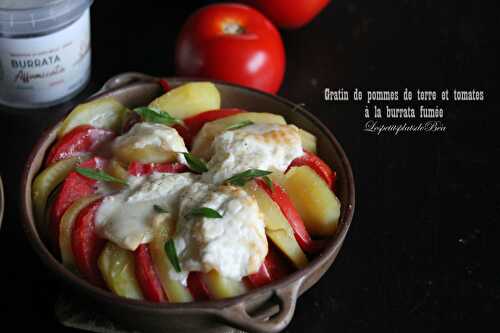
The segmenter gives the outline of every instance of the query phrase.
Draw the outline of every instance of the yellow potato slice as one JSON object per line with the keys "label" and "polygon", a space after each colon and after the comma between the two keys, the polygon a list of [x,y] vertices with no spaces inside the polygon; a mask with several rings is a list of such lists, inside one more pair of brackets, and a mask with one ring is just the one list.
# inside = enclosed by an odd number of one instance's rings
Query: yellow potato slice
{"label": "yellow potato slice", "polygon": [[127,180],[127,179],[129,175],[127,169],[125,169],[123,165],[115,159],[112,159],[109,164],[107,168],[107,172],[112,176],[119,179],[123,180]]}
{"label": "yellow potato slice", "polygon": [[318,152],[317,151],[317,138],[312,134],[304,130],[299,128],[299,134],[301,138],[302,148],[307,151],[314,153]]}
{"label": "yellow potato slice", "polygon": [[135,274],[135,259],[132,252],[121,248],[109,241],[98,259],[98,265],[101,273],[108,287],[116,294],[122,297],[134,299],[142,299],[144,298]]}
{"label": "yellow potato slice", "polygon": [[175,152],[166,150],[162,147],[151,145],[139,148],[135,147],[132,145],[124,145],[122,146],[113,146],[113,153],[116,158],[125,163],[129,163],[135,161],[142,163],[153,163],[172,162],[177,160],[177,155]]}
{"label": "yellow potato slice", "polygon": [[46,235],[48,225],[43,225],[45,220],[44,217],[48,198],[50,194],[66,177],[74,168],[77,164],[87,157],[81,156],[79,157],[75,157],[59,161],[43,170],[34,180],[32,186],[32,198],[35,217],[36,222],[40,231],[45,232]]}
{"label": "yellow potato slice", "polygon": [[245,190],[252,195],[256,199],[260,209],[264,216],[264,220],[266,229],[266,234],[273,242],[292,262],[299,269],[304,267],[308,264],[308,260],[304,253],[295,239],[293,231],[288,221],[281,211],[278,205],[271,199],[267,193],[255,184],[255,182],[250,182],[245,185]]}
{"label": "yellow potato slice", "polygon": [[77,270],[71,244],[71,237],[74,223],[78,215],[82,209],[86,207],[93,202],[101,197],[97,195],[93,195],[79,199],[69,206],[63,215],[60,221],[59,230],[59,244],[62,262],[64,266],[73,271],[77,272]]}
{"label": "yellow potato slice", "polygon": [[167,241],[172,237],[174,230],[174,221],[170,218],[168,214],[161,214],[167,216],[161,221],[155,221],[155,236],[153,240],[149,245],[150,252],[155,266],[157,268],[161,283],[162,283],[163,289],[168,298],[169,302],[190,302],[194,300],[189,290],[176,280],[172,279],[170,273],[175,271],[165,251],[164,246]]}
{"label": "yellow potato slice", "polygon": [[227,127],[243,122],[241,121],[249,120],[255,123],[265,123],[286,125],[285,119],[279,115],[268,113],[244,112],[227,117],[218,119],[217,120],[206,123],[194,139],[192,146],[192,153],[197,156],[204,158],[207,160],[211,157],[211,149],[210,149],[212,142],[216,136],[223,132]]}
{"label": "yellow potato slice", "polygon": [[207,82],[192,82],[180,86],[168,92],[152,101],[149,106],[168,113],[172,116],[181,119],[187,118],[208,110],[220,109],[221,98],[218,90],[213,83]]}
{"label": "yellow potato slice", "polygon": [[302,166],[298,167],[292,167],[286,174],[286,178],[284,184],[285,189],[303,220],[306,228],[311,235],[316,236],[330,236],[334,234],[336,230],[340,215],[340,202],[336,196],[317,173],[308,166]]}
{"label": "yellow potato slice", "polygon": [[247,291],[247,289],[242,281],[237,281],[230,279],[224,277],[214,270],[211,271],[202,275],[204,281],[211,296],[217,299],[221,299],[233,297],[243,294]]}
{"label": "yellow potato slice", "polygon": [[119,132],[128,109],[111,97],[102,98],[86,103],[78,105],[64,120],[57,136],[60,138],[73,129],[81,125],[90,125],[94,127],[114,130],[115,132]]}

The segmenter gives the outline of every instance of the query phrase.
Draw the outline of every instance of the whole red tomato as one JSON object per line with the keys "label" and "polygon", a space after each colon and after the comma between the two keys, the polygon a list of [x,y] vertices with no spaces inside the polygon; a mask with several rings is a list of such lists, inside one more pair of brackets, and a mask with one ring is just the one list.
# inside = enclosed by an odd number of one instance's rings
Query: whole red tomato
{"label": "whole red tomato", "polygon": [[178,39],[176,50],[176,67],[178,75],[189,76],[196,76],[227,81],[272,93],[276,93],[280,87],[283,79],[285,68],[285,55],[283,43],[280,34],[271,22],[256,10],[247,6],[238,4],[214,4],[202,8],[192,14],[184,25]]}
{"label": "whole red tomato", "polygon": [[258,9],[275,23],[279,27],[291,29],[302,27],[308,23],[326,7],[326,5],[330,3],[330,0],[245,0],[244,2],[253,6]]}

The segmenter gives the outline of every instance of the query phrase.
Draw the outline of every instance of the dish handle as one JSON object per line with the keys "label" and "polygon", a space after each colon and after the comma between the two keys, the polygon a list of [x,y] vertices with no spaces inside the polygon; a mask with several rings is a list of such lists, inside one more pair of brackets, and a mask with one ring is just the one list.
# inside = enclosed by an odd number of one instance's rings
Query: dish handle
{"label": "dish handle", "polygon": [[150,82],[155,83],[159,82],[159,78],[137,72],[127,72],[125,73],[119,74],[112,77],[106,81],[98,93],[102,93],[107,92],[121,88],[132,83],[146,82]]}
{"label": "dish handle", "polygon": [[272,299],[274,298],[278,300],[279,309],[277,313],[268,318],[265,316],[258,316],[252,317],[247,311],[243,302],[233,305],[222,310],[219,315],[226,323],[233,327],[246,331],[266,333],[274,333],[282,331],[290,322],[294,313],[297,299],[299,295],[299,291],[304,279],[303,277],[279,289],[275,290]]}

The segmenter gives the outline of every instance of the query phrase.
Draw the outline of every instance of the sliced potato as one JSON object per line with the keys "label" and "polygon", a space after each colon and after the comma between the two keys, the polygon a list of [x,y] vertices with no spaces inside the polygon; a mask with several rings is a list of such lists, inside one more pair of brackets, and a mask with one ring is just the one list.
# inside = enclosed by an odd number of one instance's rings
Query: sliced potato
{"label": "sliced potato", "polygon": [[277,184],[283,187],[286,175],[282,172],[277,171],[273,171],[268,177],[272,180],[272,182]]}
{"label": "sliced potato", "polygon": [[175,152],[166,150],[161,147],[152,145],[147,146],[138,148],[132,145],[125,145],[119,146],[113,145],[113,153],[117,159],[125,163],[129,163],[135,161],[142,163],[154,163],[171,162],[177,160],[177,155]]}
{"label": "sliced potato", "polygon": [[221,100],[219,92],[213,83],[207,82],[192,82],[180,86],[168,92],[152,101],[149,106],[169,113],[171,116],[182,119],[193,116],[202,112],[215,109],[219,109]]}
{"label": "sliced potato", "polygon": [[125,116],[128,111],[124,106],[114,99],[110,97],[102,98],[86,103],[78,105],[64,120],[58,133],[58,137],[61,137],[73,129],[78,126],[87,124],[99,128],[109,129],[118,133],[121,129]]}
{"label": "sliced potato", "polygon": [[337,227],[340,215],[340,202],[336,196],[326,184],[324,181],[314,170],[307,166],[302,166],[298,167],[292,167],[286,174],[284,186],[291,200],[297,209],[304,222],[305,225],[310,234],[316,236],[329,236],[333,235]]}
{"label": "sliced potato", "polygon": [[135,299],[143,299],[143,295],[135,274],[135,259],[133,253],[130,251],[123,249],[109,241],[98,259],[98,265],[101,273],[108,287],[116,294],[123,297]]}
{"label": "sliced potato", "polygon": [[317,138],[312,134],[304,130],[299,128],[299,134],[301,138],[302,146],[303,149],[310,152],[315,153],[317,152]]}
{"label": "sliced potato", "polygon": [[230,279],[224,277],[214,270],[213,270],[208,273],[203,274],[203,279],[211,296],[216,299],[221,299],[226,298],[235,297],[244,293],[248,290],[247,289],[242,281],[237,281]]}
{"label": "sliced potato", "polygon": [[[52,217],[51,214],[54,203],[59,194],[61,187],[60,183],[50,194],[47,199],[46,206],[44,214],[42,225],[47,227],[43,232],[41,235],[42,239],[53,240],[53,236],[50,232],[50,229]],[[49,232],[46,235],[45,232]]]}
{"label": "sliced potato", "polygon": [[155,221],[154,225],[155,227],[155,237],[149,246],[154,265],[157,269],[163,288],[167,297],[170,302],[188,302],[193,301],[193,297],[187,288],[183,286],[180,282],[171,278],[170,272],[176,272],[164,250],[165,243],[172,237],[174,230],[174,222],[170,217],[161,221]]}
{"label": "sliced potato", "polygon": [[129,175],[127,169],[125,169],[123,165],[115,159],[112,159],[108,165],[107,168],[108,175],[109,174],[114,177],[122,180],[126,180],[127,179]]}
{"label": "sliced potato", "polygon": [[264,216],[264,220],[266,229],[266,234],[273,242],[292,262],[298,269],[305,267],[308,263],[307,258],[297,242],[292,229],[288,221],[281,211],[278,205],[271,199],[267,193],[255,184],[255,182],[250,182],[245,185],[245,190],[252,195],[256,199],[260,209]]}
{"label": "sliced potato", "polygon": [[40,230],[46,232],[48,226],[44,224],[45,209],[47,204],[47,200],[50,194],[66,177],[74,168],[76,164],[86,157],[81,157],[75,157],[59,161],[43,170],[34,180],[32,186],[32,197],[35,219]]}
{"label": "sliced potato", "polygon": [[97,194],[79,199],[69,206],[63,215],[60,221],[59,230],[59,244],[62,262],[64,266],[71,270],[76,272],[77,270],[71,244],[71,236],[73,228],[74,223],[80,211],[91,203],[100,198]]}
{"label": "sliced potato", "polygon": [[221,133],[228,127],[243,122],[241,121],[249,120],[255,123],[266,123],[286,125],[285,119],[279,115],[268,113],[244,112],[227,117],[218,119],[217,120],[206,123],[195,137],[192,146],[192,153],[197,156],[204,158],[208,160],[211,155],[211,151],[210,147],[214,138]]}

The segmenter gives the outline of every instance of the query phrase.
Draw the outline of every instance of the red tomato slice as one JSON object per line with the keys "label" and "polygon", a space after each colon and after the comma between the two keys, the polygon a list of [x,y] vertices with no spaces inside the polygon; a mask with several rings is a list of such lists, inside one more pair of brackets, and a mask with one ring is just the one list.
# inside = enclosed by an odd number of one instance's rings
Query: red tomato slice
{"label": "red tomato slice", "polygon": [[135,161],[130,163],[128,169],[128,173],[133,176],[139,176],[148,175],[154,172],[169,173],[178,173],[185,172],[189,170],[187,166],[181,163],[176,162],[156,163],[149,163],[143,164]]}
{"label": "red tomato slice", "polygon": [[48,154],[45,162],[46,166],[50,165],[58,161],[80,155],[84,153],[93,152],[97,150],[103,143],[108,142],[116,136],[111,130],[97,128],[87,125],[82,125],[75,128],[61,138],[52,148]]}
{"label": "red tomato slice", "polygon": [[172,127],[177,130],[178,134],[183,138],[184,142],[187,147],[190,147],[194,136],[191,132],[189,128],[184,125],[180,124],[177,124]]}
{"label": "red tomato slice", "polygon": [[[96,189],[96,180],[85,177],[76,172],[73,171],[66,177],[56,198],[52,206],[51,215],[51,235],[58,245],[60,220],[67,208],[77,200],[95,193]],[[103,170],[107,164],[107,160],[99,157],[95,157],[80,164],[80,167],[99,170]]]}
{"label": "red tomato slice", "polygon": [[286,276],[291,273],[293,269],[289,262],[287,261],[276,247],[270,243],[268,253],[265,259],[258,272],[247,276],[250,287],[255,288],[266,285],[274,281],[276,281]]}
{"label": "red tomato slice", "polygon": [[164,91],[165,93],[171,90],[171,88],[168,82],[164,79],[161,79],[160,78],[159,83]]}
{"label": "red tomato slice", "polygon": [[158,303],[167,301],[166,295],[164,293],[161,282],[159,278],[151,257],[148,245],[142,244],[134,251],[135,261],[135,271],[138,282],[144,295],[147,300]]}
{"label": "red tomato slice", "polygon": [[203,272],[194,272],[194,271],[189,273],[187,282],[188,288],[194,299],[194,300],[198,301],[209,300],[210,296],[208,289],[202,278]]}
{"label": "red tomato slice", "polygon": [[304,155],[297,158],[292,161],[288,169],[294,166],[304,166],[304,165],[308,166],[314,170],[327,184],[333,190],[334,183],[336,178],[336,173],[332,171],[332,169],[322,160],[316,155],[310,152],[304,151]]}
{"label": "red tomato slice", "polygon": [[310,253],[315,252],[317,248],[306,229],[304,224],[299,214],[286,193],[280,186],[273,182],[273,189],[269,188],[267,184],[262,179],[255,179],[256,182],[270,197],[280,208],[293,230],[295,238],[303,251]]}
{"label": "red tomato slice", "polygon": [[226,117],[243,112],[247,112],[245,110],[234,108],[230,108],[228,109],[224,109],[207,111],[188,118],[184,119],[184,124],[189,130],[193,138],[203,126],[207,122],[213,121],[222,118]]}
{"label": "red tomato slice", "polygon": [[98,200],[83,209],[77,217],[72,232],[72,236],[71,243],[76,265],[79,271],[87,281],[97,286],[106,287],[98,267],[98,258],[104,248],[106,241],[98,236],[95,230],[95,218],[96,212],[103,200]]}

